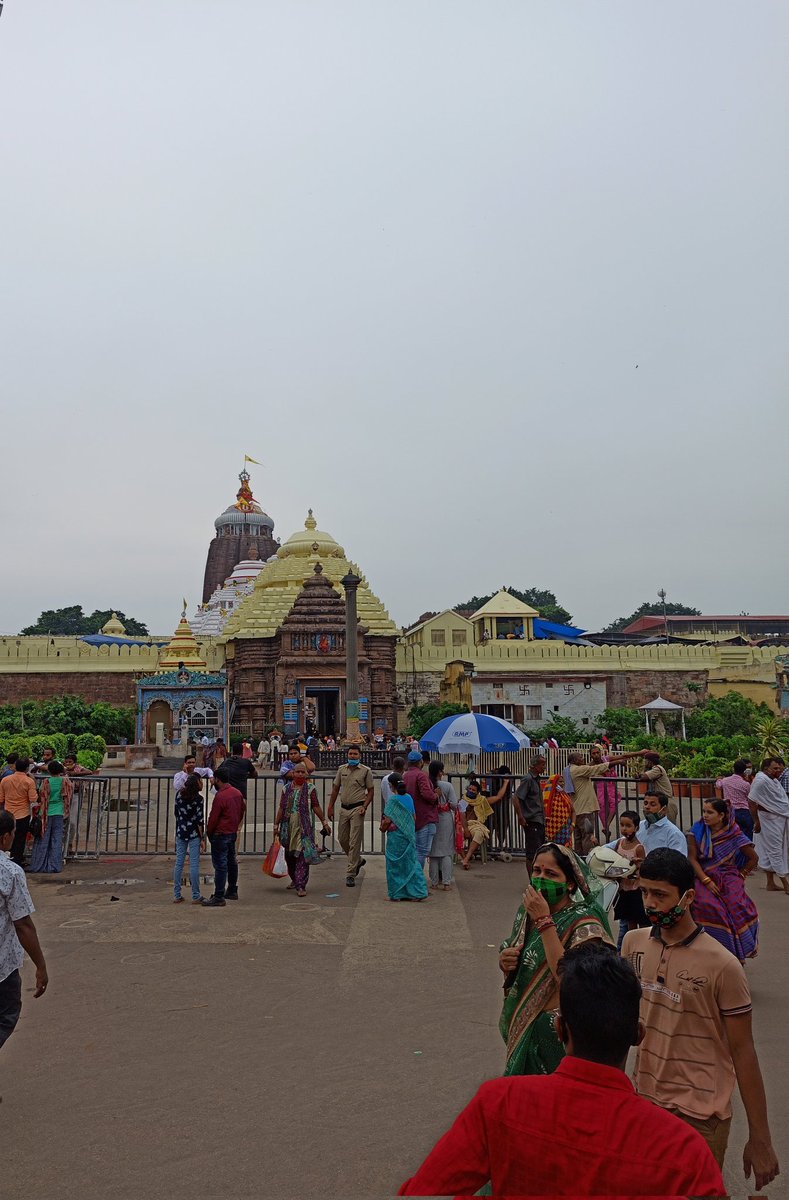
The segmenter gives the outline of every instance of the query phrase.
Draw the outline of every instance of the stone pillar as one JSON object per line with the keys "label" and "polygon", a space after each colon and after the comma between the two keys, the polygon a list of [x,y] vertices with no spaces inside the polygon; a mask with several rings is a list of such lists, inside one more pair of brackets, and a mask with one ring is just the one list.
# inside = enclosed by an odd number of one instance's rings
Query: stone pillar
{"label": "stone pillar", "polygon": [[350,571],[341,581],[345,590],[346,604],[346,715],[345,733],[346,742],[351,743],[358,741],[360,736],[359,718],[358,643],[357,591],[362,579]]}

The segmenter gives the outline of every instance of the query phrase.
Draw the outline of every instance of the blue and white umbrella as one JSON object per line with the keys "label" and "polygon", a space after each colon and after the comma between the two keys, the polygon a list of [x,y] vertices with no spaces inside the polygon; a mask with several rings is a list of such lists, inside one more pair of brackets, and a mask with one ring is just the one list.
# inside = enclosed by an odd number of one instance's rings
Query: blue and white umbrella
{"label": "blue and white umbrella", "polygon": [[529,747],[530,741],[527,735],[508,721],[482,713],[464,713],[443,719],[430,728],[418,741],[422,749],[442,754],[477,754],[481,751],[501,752],[522,750]]}

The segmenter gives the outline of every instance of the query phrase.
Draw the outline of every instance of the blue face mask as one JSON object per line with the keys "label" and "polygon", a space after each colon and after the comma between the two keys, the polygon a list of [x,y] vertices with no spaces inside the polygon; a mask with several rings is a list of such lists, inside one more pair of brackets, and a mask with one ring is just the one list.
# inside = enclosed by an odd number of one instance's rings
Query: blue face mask
{"label": "blue face mask", "polygon": [[359,765],[360,761],[359,757],[352,757],[348,756],[348,765]]}

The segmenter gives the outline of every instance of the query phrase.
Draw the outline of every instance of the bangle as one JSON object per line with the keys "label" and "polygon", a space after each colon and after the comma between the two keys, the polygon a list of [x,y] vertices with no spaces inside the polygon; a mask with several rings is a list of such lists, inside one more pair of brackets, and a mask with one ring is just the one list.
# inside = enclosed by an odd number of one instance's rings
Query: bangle
{"label": "bangle", "polygon": [[548,929],[555,926],[555,920],[550,916],[544,917],[535,922],[535,926],[538,932],[542,933]]}

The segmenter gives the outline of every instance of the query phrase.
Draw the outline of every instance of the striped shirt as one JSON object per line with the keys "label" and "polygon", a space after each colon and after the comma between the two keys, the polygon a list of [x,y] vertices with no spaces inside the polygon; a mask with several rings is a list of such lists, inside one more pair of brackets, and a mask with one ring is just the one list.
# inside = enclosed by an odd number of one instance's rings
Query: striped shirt
{"label": "striped shirt", "polygon": [[646,1036],[639,1049],[636,1079],[637,1092],[665,1109],[698,1119],[728,1118],[732,1113],[731,1100],[736,1080],[723,1019],[751,1012],[751,998],[745,971],[737,959],[699,926],[685,941],[668,946],[654,929],[637,929],[626,934],[621,952],[634,968],[642,984],[641,1017],[646,1026]]}
{"label": "striped shirt", "polygon": [[721,778],[716,781],[716,787],[720,788],[724,799],[735,809],[749,811],[748,798],[751,785],[751,781],[740,775],[733,774],[726,777]]}

